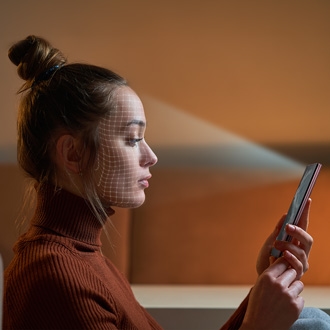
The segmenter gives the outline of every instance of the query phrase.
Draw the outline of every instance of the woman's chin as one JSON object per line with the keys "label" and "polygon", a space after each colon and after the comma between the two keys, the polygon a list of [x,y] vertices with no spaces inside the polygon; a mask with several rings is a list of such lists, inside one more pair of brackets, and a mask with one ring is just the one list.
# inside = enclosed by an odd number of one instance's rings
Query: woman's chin
{"label": "woman's chin", "polygon": [[124,208],[137,208],[143,204],[145,200],[145,195],[144,195],[139,198],[129,199],[123,199],[122,201],[118,201],[110,204],[112,205],[110,206],[114,206]]}

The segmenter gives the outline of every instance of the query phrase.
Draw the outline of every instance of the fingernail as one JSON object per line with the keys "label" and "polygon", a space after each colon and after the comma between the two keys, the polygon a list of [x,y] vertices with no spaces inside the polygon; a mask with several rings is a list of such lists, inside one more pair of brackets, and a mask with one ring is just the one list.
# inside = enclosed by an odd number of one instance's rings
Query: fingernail
{"label": "fingernail", "polygon": [[290,224],[289,225],[288,223],[287,228],[289,231],[294,231],[295,230],[295,226]]}

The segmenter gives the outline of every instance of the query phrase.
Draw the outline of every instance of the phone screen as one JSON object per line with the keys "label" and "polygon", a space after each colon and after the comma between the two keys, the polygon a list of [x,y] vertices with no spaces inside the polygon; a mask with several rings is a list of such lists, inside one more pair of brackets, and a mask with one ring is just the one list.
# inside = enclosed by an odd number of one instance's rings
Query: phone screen
{"label": "phone screen", "polygon": [[[290,206],[286,217],[279,234],[277,237],[277,240],[282,240],[291,241],[292,237],[286,233],[285,228],[287,224],[292,224],[297,225],[300,219],[301,215],[308,200],[310,196],[317,177],[320,171],[322,164],[317,163],[307,165],[293,199]],[[281,251],[273,248],[271,252],[271,255],[277,258],[281,256]]]}

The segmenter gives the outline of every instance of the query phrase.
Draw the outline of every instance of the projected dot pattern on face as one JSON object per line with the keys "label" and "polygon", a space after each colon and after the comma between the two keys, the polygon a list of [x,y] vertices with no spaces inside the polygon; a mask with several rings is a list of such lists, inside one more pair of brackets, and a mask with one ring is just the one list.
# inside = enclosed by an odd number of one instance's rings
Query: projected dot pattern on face
{"label": "projected dot pattern on face", "polygon": [[157,162],[157,158],[146,142],[144,138],[146,127],[146,121],[142,103],[138,96],[128,87],[120,87],[115,91],[113,108],[107,116],[100,121],[99,128],[100,147],[97,158],[95,170],[97,187],[100,198],[105,205],[124,207],[136,207],[142,204],[145,198],[144,189],[148,187],[148,180],[151,176],[148,168]]}

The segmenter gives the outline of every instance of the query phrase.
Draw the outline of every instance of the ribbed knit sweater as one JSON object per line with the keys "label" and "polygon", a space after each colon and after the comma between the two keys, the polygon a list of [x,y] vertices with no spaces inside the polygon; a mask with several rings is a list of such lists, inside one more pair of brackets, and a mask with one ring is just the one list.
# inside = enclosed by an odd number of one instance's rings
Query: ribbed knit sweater
{"label": "ribbed knit sweater", "polygon": [[[55,191],[54,187],[46,184],[42,189],[38,189],[37,207],[28,231],[20,237],[14,247],[15,254],[13,260],[5,271],[4,288],[3,330],[44,329],[61,329],[100,330],[104,329],[137,330],[162,329],[157,323],[136,300],[133,294],[128,281],[116,268],[109,259],[102,255],[100,238],[103,226],[96,218],[85,200],[64,190]],[[247,298],[221,330],[238,329],[243,319],[247,303]],[[109,215],[114,212],[110,208]]]}
{"label": "ribbed knit sweater", "polygon": [[129,284],[125,278],[106,257],[102,255],[100,237],[102,229],[102,225],[93,214],[85,200],[66,191],[61,190],[54,193],[54,187],[46,186],[38,192],[37,208],[29,229],[16,243],[14,249],[15,254],[11,263],[5,272],[5,289],[4,302],[3,329],[31,329],[35,330],[40,329],[135,329],[144,330],[161,328],[156,322],[139,304],[134,297]]}

